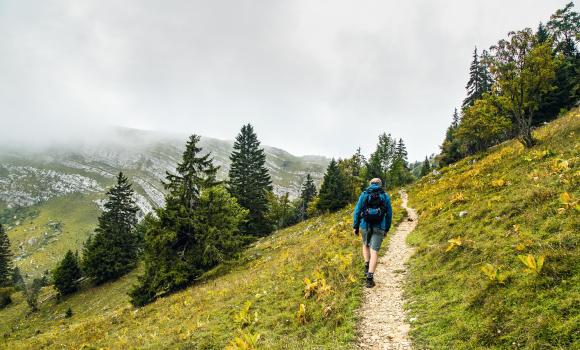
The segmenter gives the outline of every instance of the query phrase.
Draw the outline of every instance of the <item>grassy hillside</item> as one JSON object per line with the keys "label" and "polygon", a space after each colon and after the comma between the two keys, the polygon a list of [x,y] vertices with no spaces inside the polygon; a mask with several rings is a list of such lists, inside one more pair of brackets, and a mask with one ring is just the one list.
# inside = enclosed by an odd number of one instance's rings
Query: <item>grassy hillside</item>
{"label": "grassy hillside", "polygon": [[100,210],[93,200],[99,198],[97,194],[86,194],[74,193],[60,197],[53,198],[43,203],[16,212],[15,214],[22,212],[30,215],[17,216],[8,222],[7,228],[12,247],[16,259],[15,264],[28,279],[39,276],[46,270],[52,269],[68,249],[81,250],[83,244],[96,225]]}
{"label": "grassy hillside", "polygon": [[[442,170],[440,175],[429,175],[410,189],[411,205],[420,211],[419,225],[409,238],[409,242],[417,246],[417,254],[412,258],[410,280],[407,287],[411,317],[417,318],[412,327],[412,335],[418,348],[443,349],[559,349],[580,348],[580,222],[579,217],[580,181],[580,111],[577,109],[534,132],[538,142],[532,149],[525,149],[516,141],[507,142],[492,149],[487,154],[469,158]],[[542,257],[544,261],[541,270],[533,267]],[[521,259],[527,260],[532,268],[527,267]]]}
{"label": "grassy hillside", "polygon": [[[115,282],[96,288],[86,289],[58,303],[53,297],[55,293],[48,287],[42,291],[40,311],[29,315],[21,295],[17,295],[14,304],[0,311],[0,335],[0,348],[34,349],[43,347],[54,348],[94,348],[107,347],[118,349],[134,347],[143,348],[221,349],[237,341],[240,348],[255,341],[257,348],[278,349],[297,349],[314,348],[350,349],[355,336],[356,309],[360,302],[363,264],[361,259],[359,238],[352,235],[351,207],[337,213],[321,216],[280,231],[255,243],[236,260],[222,265],[206,274],[199,282],[187,289],[160,299],[145,307],[136,309],[130,306],[126,292],[135,281],[138,271]],[[398,198],[394,196],[395,222],[400,222],[403,215]],[[66,319],[64,315],[68,307],[72,308],[73,316]]]}

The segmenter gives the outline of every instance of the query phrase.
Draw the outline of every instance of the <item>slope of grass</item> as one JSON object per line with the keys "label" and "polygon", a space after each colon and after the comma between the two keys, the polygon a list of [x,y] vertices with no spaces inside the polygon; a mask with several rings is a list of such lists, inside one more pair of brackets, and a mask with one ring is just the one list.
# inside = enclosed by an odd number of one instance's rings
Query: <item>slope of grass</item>
{"label": "slope of grass", "polygon": [[89,195],[76,193],[50,199],[25,210],[34,214],[26,216],[19,220],[13,220],[7,228],[8,234],[14,255],[17,259],[15,265],[19,267],[23,275],[37,276],[46,270],[51,270],[64,255],[68,249],[75,250],[80,250],[83,243],[95,227],[100,210],[92,200],[99,197],[95,194]]}
{"label": "slope of grass", "polygon": [[[140,348],[221,349],[236,342],[240,348],[254,344],[251,348],[270,349],[350,349],[355,338],[356,311],[361,299],[363,263],[360,254],[360,238],[352,235],[352,206],[336,213],[321,216],[280,231],[253,244],[235,260],[218,266],[190,288],[159,299],[150,305],[137,309],[130,306],[126,292],[135,281],[137,272],[131,274],[118,281],[95,288],[86,289],[57,303],[50,288],[44,288],[39,312],[28,315],[22,297],[17,294],[15,303],[0,312],[3,321],[0,330],[4,336],[0,342],[0,347],[24,349],[49,348]],[[394,195],[395,223],[400,221],[403,215],[398,197]],[[64,313],[69,306],[73,311],[72,318],[65,318]]]}
{"label": "slope of grass", "polygon": [[[466,159],[442,170],[440,175],[429,175],[410,189],[411,205],[420,211],[419,227],[409,236],[409,242],[417,246],[417,254],[412,258],[410,279],[407,288],[409,314],[417,320],[412,324],[412,335],[418,348],[443,349],[580,349],[580,228],[578,200],[580,196],[580,111],[577,109],[534,132],[539,144],[526,150],[516,141],[507,142],[494,148],[486,154]],[[544,256],[543,269],[529,269],[518,255],[537,263]]]}

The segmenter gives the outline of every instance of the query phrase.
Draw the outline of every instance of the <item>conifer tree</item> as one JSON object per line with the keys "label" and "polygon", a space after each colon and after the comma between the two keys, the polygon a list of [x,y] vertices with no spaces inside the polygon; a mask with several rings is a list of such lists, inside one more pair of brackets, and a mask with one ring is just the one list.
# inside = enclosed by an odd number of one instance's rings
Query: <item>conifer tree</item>
{"label": "conifer tree", "polygon": [[425,159],[422,165],[420,173],[420,177],[422,177],[426,175],[430,172],[431,168],[431,166],[428,158],[426,156]]}
{"label": "conifer tree", "polygon": [[10,242],[7,233],[3,227],[0,223],[0,287],[10,286],[12,281],[12,255],[11,251]]}
{"label": "conifer tree", "polygon": [[450,125],[454,128],[457,128],[459,126],[460,120],[460,116],[456,108],[455,107],[452,119],[452,125]]}
{"label": "conifer tree", "polygon": [[395,159],[396,141],[390,134],[382,133],[384,134],[379,135],[379,140],[375,151],[371,155],[367,167],[367,180],[374,178],[381,178],[385,183],[387,174],[391,168]]}
{"label": "conifer tree", "polygon": [[108,190],[104,211],[99,218],[99,223],[94,235],[85,243],[83,258],[83,266],[87,276],[91,278],[98,284],[117,278],[131,270],[137,264],[137,255],[139,244],[139,237],[135,231],[135,226],[137,222],[136,214],[139,209],[133,199],[133,191],[126,176],[121,171],[117,177],[117,184]]}
{"label": "conifer tree", "polygon": [[545,42],[549,39],[550,35],[545,25],[541,22],[540,21],[536,34],[537,40],[539,44],[541,44]]}
{"label": "conifer tree", "polygon": [[248,214],[216,179],[217,168],[213,164],[213,159],[210,153],[200,156],[201,149],[197,145],[200,139],[198,135],[192,135],[187,143],[182,162],[177,165],[177,174],[167,174],[167,191],[165,207],[157,210],[158,219],[149,218],[145,229],[144,256],[145,273],[139,279],[139,284],[130,292],[131,302],[135,305],[142,305],[151,301],[157,293],[172,291],[187,285],[202,273],[235,252],[243,242],[238,232],[240,224]]}
{"label": "conifer tree", "polygon": [[486,62],[489,56],[488,52],[484,50],[480,58],[478,55],[476,46],[473,53],[473,59],[471,65],[470,64],[469,79],[466,86],[467,96],[464,100],[462,106],[464,108],[471,106],[474,102],[482,97],[484,93],[491,90],[492,80],[491,75],[487,67]]}
{"label": "conifer tree", "polygon": [[407,159],[408,155],[407,152],[406,147],[403,140],[400,138],[396,144],[393,160],[391,167],[387,173],[387,179],[385,185],[386,188],[391,188],[403,185],[409,183],[412,179],[412,175],[409,168]]}
{"label": "conifer tree", "polygon": [[79,267],[78,255],[69,250],[63,259],[58,265],[53,272],[54,287],[62,296],[70,294],[78,290],[78,280],[82,277],[80,266]]}
{"label": "conifer tree", "polygon": [[235,197],[240,205],[249,210],[249,217],[242,229],[245,234],[252,235],[264,235],[271,232],[272,228],[271,224],[267,218],[268,204],[268,193],[272,191],[272,185],[270,176],[268,170],[265,165],[266,157],[251,123],[243,126],[235,141],[232,153],[230,156],[231,164],[229,172],[229,186],[231,194]]}
{"label": "conifer tree", "polygon": [[350,202],[350,193],[345,176],[340,169],[335,159],[332,159],[326,171],[319,193],[319,200],[317,204],[318,209],[323,211],[327,210],[334,211],[344,207]]}
{"label": "conifer tree", "polygon": [[462,156],[460,149],[460,143],[456,135],[461,122],[460,114],[457,112],[457,108],[455,108],[451,124],[448,128],[446,132],[446,136],[443,143],[440,148],[441,148],[441,152],[439,157],[439,161],[441,165],[448,165],[462,158],[463,154]]}
{"label": "conifer tree", "polygon": [[308,205],[317,194],[317,190],[313,180],[309,172],[306,177],[306,179],[302,187],[300,197],[307,208]]}

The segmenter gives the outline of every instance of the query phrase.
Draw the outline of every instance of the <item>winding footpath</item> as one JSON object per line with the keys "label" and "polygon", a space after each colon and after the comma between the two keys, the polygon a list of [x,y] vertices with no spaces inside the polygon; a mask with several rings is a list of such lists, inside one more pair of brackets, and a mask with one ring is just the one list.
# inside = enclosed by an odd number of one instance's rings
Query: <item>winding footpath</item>
{"label": "winding footpath", "polygon": [[379,259],[375,275],[376,286],[371,289],[364,288],[363,303],[359,311],[359,323],[357,331],[358,336],[357,343],[357,349],[387,350],[412,350],[412,345],[408,335],[410,327],[406,320],[406,315],[404,309],[403,284],[408,271],[406,263],[413,253],[413,249],[406,244],[406,239],[409,233],[413,231],[417,224],[417,215],[414,209],[407,207],[407,196],[406,192],[401,192],[402,206],[407,212],[407,218],[399,224],[394,234],[390,233],[390,241],[387,252]]}

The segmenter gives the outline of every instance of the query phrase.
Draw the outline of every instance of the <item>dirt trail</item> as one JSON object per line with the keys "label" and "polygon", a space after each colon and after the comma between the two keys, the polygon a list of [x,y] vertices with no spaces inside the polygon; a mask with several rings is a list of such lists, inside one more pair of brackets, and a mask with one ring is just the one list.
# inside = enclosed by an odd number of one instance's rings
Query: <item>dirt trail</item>
{"label": "dirt trail", "polygon": [[402,200],[402,206],[406,209],[408,218],[399,225],[394,233],[389,233],[390,243],[384,256],[380,257],[375,273],[376,287],[369,289],[365,287],[362,305],[359,311],[360,320],[357,331],[358,336],[357,349],[398,350],[411,350],[412,346],[408,334],[410,326],[406,321],[406,317],[403,307],[404,303],[403,292],[403,283],[408,271],[406,262],[413,253],[413,249],[407,245],[405,241],[407,236],[417,225],[417,215],[414,209],[407,207],[407,196],[406,192],[401,192]]}

